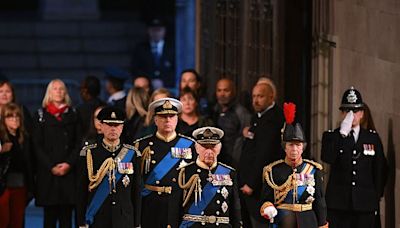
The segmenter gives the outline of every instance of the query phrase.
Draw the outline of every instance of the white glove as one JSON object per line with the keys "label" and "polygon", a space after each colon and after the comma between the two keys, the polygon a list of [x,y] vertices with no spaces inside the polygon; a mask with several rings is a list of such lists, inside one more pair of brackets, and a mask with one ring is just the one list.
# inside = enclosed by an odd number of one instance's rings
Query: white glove
{"label": "white glove", "polygon": [[269,206],[265,208],[263,212],[264,215],[263,216],[267,219],[272,220],[277,214],[278,213],[275,207],[273,206]]}
{"label": "white glove", "polygon": [[342,122],[341,121],[340,131],[341,135],[347,137],[350,132],[352,128],[352,124],[354,117],[353,111],[349,111],[346,115]]}

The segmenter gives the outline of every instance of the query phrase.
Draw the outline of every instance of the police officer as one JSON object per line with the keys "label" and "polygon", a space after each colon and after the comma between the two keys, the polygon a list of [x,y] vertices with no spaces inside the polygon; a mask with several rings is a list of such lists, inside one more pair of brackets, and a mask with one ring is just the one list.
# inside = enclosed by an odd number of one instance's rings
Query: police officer
{"label": "police officer", "polygon": [[175,130],[178,119],[178,114],[181,110],[182,105],[181,102],[173,98],[163,98],[152,102],[149,106],[149,111],[155,114],[154,120],[157,127],[156,133],[145,137],[134,142],[135,147],[142,153],[141,166],[141,170],[144,186],[142,193],[142,227],[165,227],[169,226],[176,227],[180,216],[176,213],[179,209],[176,204],[170,202],[170,197],[178,188],[177,178],[178,173],[177,168],[182,161],[190,162],[194,157],[194,140],[185,136],[177,134]]}
{"label": "police officer", "polygon": [[[274,162],[264,168],[263,175],[265,181],[264,185],[263,196],[264,202],[260,209],[261,215],[270,221],[271,227],[298,228],[305,228],[328,227],[326,220],[326,206],[323,192],[322,177],[322,166],[316,162],[302,158],[302,154],[306,146],[306,143],[303,131],[299,123],[293,124],[295,107],[293,103],[284,104],[286,123],[283,131],[282,140],[282,145],[286,154],[285,158]],[[293,110],[291,112],[286,110]]]}
{"label": "police officer", "polygon": [[182,191],[177,201],[184,199],[181,203],[182,209],[182,220],[180,227],[241,227],[240,203],[236,178],[236,173],[234,169],[217,161],[217,157],[221,150],[222,145],[220,141],[224,134],[222,130],[212,127],[204,127],[195,130],[192,135],[196,140],[196,151],[198,154],[196,161],[188,164],[183,164],[179,169],[178,184]]}
{"label": "police officer", "polygon": [[386,162],[381,141],[377,133],[372,130],[367,130],[360,127],[360,121],[364,114],[363,110],[364,106],[360,92],[352,87],[343,94],[340,108],[343,118],[339,128],[333,131],[324,132],[322,140],[322,144],[321,159],[331,166],[329,181],[327,186],[326,197],[330,227],[339,227],[343,228],[354,227],[373,227],[375,213],[378,208],[379,200],[383,193],[384,185],[384,179],[382,175],[384,172]]}
{"label": "police officer", "polygon": [[130,228],[140,226],[140,176],[138,168],[139,154],[132,145],[122,144],[120,137],[123,127],[125,116],[124,112],[120,109],[116,107],[104,107],[98,115],[98,118],[101,122],[101,129],[104,134],[104,138],[100,139],[94,144],[87,145],[80,151],[80,160],[78,166],[78,174],[79,172],[78,185],[77,218],[79,227],[112,227],[116,228],[125,227]]}

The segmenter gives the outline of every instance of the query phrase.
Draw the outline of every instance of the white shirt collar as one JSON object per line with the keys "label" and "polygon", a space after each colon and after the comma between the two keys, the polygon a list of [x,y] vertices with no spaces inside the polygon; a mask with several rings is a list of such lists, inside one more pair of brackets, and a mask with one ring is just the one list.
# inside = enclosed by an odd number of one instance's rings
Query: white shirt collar
{"label": "white shirt collar", "polygon": [[359,137],[360,129],[360,125],[355,126],[357,127],[352,128],[353,132],[353,136],[355,140],[356,143]]}
{"label": "white shirt collar", "polygon": [[264,114],[269,110],[273,108],[275,104],[274,100],[273,103],[264,110],[265,111],[259,112],[257,114],[258,118],[261,118],[263,114]]}
{"label": "white shirt collar", "polygon": [[151,42],[151,45],[152,47],[156,45],[157,47],[157,52],[160,56],[162,53],[163,47],[165,42],[163,41],[165,40],[161,40],[158,42]]}
{"label": "white shirt collar", "polygon": [[110,103],[114,101],[119,100],[125,97],[126,95],[125,91],[124,90],[120,90],[122,91],[119,91],[113,94],[108,98],[107,102]]}

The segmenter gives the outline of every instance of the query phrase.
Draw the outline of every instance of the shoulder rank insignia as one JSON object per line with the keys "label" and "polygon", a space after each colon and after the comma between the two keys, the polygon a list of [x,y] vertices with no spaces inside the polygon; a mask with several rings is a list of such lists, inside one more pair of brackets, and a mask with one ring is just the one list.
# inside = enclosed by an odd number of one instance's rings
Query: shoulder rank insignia
{"label": "shoulder rank insignia", "polygon": [[136,152],[136,156],[139,157],[141,156],[141,152],[137,149],[136,150],[135,146],[128,144],[123,144],[123,148],[124,147],[130,150],[134,150]]}
{"label": "shoulder rank insignia", "polygon": [[194,161],[188,163],[184,161],[186,160],[182,160],[179,165],[177,169],[178,170],[182,169],[183,168],[187,167],[195,163]]}
{"label": "shoulder rank insignia", "polygon": [[80,156],[86,156],[87,150],[93,149],[97,147],[97,144],[95,143],[93,144],[87,145],[82,148],[80,152]]}
{"label": "shoulder rank insignia", "polygon": [[171,150],[172,157],[176,158],[191,159],[192,159],[192,152],[191,148],[184,148],[172,147]]}
{"label": "shoulder rank insignia", "polygon": [[303,161],[304,161],[311,164],[317,168],[317,169],[322,170],[323,169],[322,165],[314,161],[307,159],[303,159]]}
{"label": "shoulder rank insignia", "polygon": [[178,136],[191,140],[192,142],[196,142],[194,139],[185,135],[183,135],[179,133],[178,132]]}
{"label": "shoulder rank insignia", "polygon": [[148,134],[150,135],[147,135],[141,138],[134,140],[133,144],[134,144],[143,140],[149,138],[153,136],[153,134]]}
{"label": "shoulder rank insignia", "polygon": [[369,132],[376,134],[378,133],[374,130],[370,129]]}
{"label": "shoulder rank insignia", "polygon": [[282,163],[285,161],[282,159],[275,161],[271,163],[264,167],[263,171],[264,175],[266,172],[270,172],[272,171],[272,167],[273,167],[278,164]]}
{"label": "shoulder rank insignia", "polygon": [[221,162],[218,162],[218,164],[222,165],[234,171],[235,171],[235,168],[232,167]]}

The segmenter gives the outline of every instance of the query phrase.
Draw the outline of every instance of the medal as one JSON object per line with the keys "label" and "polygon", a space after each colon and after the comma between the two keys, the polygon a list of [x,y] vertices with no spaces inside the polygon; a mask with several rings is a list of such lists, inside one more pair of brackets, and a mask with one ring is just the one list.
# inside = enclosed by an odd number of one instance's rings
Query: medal
{"label": "medal", "polygon": [[128,187],[128,186],[130,182],[130,177],[129,179],[128,175],[125,175],[122,180],[123,185],[126,187]]}

